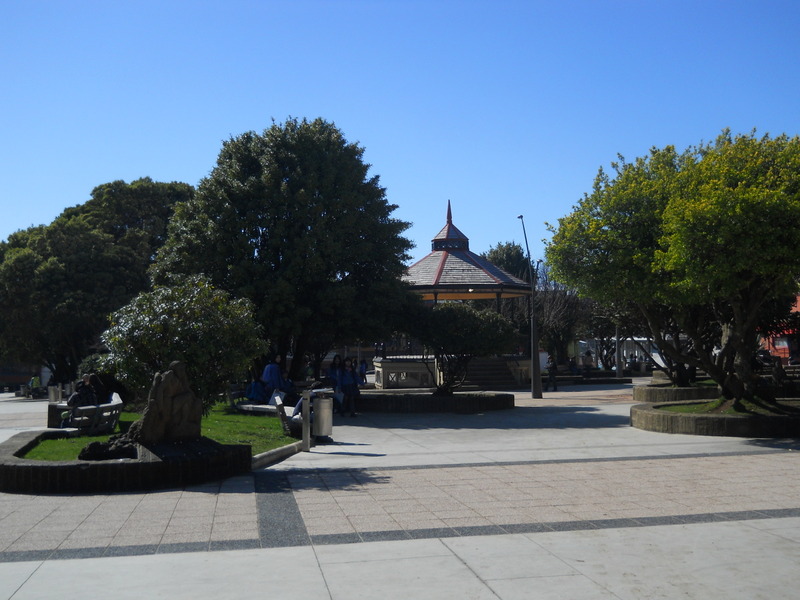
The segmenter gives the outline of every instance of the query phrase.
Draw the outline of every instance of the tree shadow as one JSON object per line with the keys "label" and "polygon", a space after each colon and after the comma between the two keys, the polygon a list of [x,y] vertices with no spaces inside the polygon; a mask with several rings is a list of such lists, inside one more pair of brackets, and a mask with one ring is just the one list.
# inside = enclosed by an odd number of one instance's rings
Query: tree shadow
{"label": "tree shadow", "polygon": [[462,430],[474,429],[479,430],[495,429],[520,430],[553,429],[588,429],[630,427],[630,418],[628,414],[620,415],[608,413],[601,408],[589,406],[547,406],[545,407],[517,407],[513,409],[470,414],[452,413],[360,413],[356,419],[340,420],[334,423],[334,427],[343,425],[355,427],[403,429],[422,431],[439,429]]}
{"label": "tree shadow", "polygon": [[747,440],[745,444],[752,446],[763,448],[767,448],[779,450],[800,450],[800,437],[796,438],[779,438],[771,439],[767,438],[751,439]]}
{"label": "tree shadow", "polygon": [[256,492],[266,494],[281,494],[289,492],[300,492],[304,490],[325,491],[333,490],[342,491],[351,491],[360,490],[363,485],[374,484],[389,484],[392,478],[388,475],[378,475],[368,469],[316,468],[312,470],[294,471],[274,471],[266,470],[254,473]]}

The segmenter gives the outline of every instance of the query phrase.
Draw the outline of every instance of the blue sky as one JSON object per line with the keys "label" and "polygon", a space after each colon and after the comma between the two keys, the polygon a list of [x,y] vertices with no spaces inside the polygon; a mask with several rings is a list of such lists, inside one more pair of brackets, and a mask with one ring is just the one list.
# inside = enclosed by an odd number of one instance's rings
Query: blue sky
{"label": "blue sky", "polygon": [[85,202],[96,184],[143,177],[196,184],[212,170],[223,140],[291,117],[326,118],[365,148],[365,157],[398,208],[393,216],[414,223],[405,235],[415,243],[414,260],[430,252],[430,240],[445,223],[447,200],[452,202],[454,222],[470,239],[473,252],[483,252],[500,242],[524,240],[518,214],[524,214],[532,255],[541,257],[547,222],[556,223],[591,187],[595,174],[621,154],[630,159],[667,144],[682,148],[715,138],[721,131],[800,134],[800,1],[611,0],[607,1],[266,0],[180,1],[0,0],[0,49],[2,92],[0,99],[0,239],[21,228],[52,221],[64,208]]}

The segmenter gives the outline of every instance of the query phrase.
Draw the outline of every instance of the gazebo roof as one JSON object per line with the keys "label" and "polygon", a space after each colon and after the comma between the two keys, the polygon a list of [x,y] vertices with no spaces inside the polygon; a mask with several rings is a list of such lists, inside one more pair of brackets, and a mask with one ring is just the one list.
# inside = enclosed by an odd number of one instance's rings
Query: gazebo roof
{"label": "gazebo roof", "polygon": [[508,273],[469,250],[469,239],[452,223],[451,204],[448,200],[447,221],[445,227],[432,239],[432,252],[408,268],[403,280],[411,284],[411,288],[422,295],[424,300],[453,300],[506,298],[530,295],[530,284]]}

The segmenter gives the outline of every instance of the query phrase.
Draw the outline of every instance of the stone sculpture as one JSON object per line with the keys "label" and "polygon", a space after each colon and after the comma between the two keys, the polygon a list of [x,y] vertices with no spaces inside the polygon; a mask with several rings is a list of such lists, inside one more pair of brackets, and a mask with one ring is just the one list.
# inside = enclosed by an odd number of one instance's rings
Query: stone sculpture
{"label": "stone sculpture", "polygon": [[145,446],[163,442],[192,440],[201,438],[202,402],[191,389],[186,372],[185,364],[179,361],[171,362],[169,371],[156,374],[148,396],[148,402],[142,417],[132,425],[126,437]]}

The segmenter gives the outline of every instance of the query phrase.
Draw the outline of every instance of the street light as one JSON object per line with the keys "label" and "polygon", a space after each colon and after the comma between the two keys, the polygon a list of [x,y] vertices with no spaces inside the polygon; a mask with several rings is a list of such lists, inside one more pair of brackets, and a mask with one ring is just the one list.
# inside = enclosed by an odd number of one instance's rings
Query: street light
{"label": "street light", "polygon": [[542,399],[541,367],[539,359],[538,345],[539,347],[536,320],[535,302],[536,298],[536,280],[538,277],[538,266],[541,261],[537,261],[536,270],[536,278],[534,275],[523,215],[518,216],[522,223],[523,231],[526,247],[531,289],[531,310],[530,319],[531,323],[530,327],[531,347],[531,397],[535,399]]}

